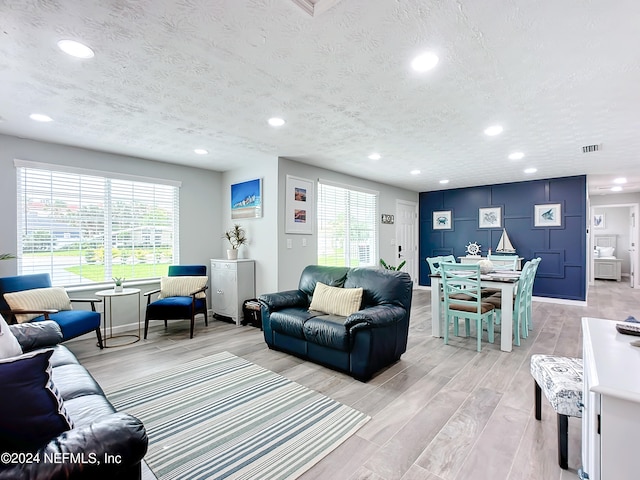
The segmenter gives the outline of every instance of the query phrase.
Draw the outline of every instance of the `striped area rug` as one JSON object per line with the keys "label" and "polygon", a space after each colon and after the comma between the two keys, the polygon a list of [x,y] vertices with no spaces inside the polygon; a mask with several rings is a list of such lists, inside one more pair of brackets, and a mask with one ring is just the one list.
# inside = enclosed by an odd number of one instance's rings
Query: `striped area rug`
{"label": "striped area rug", "polygon": [[107,396],[116,408],[138,417],[143,421],[150,440],[145,460],[159,479],[294,479],[310,468],[365,424],[371,417],[232,354],[224,352],[181,365],[166,371],[139,379],[135,385],[120,385],[110,389]]}

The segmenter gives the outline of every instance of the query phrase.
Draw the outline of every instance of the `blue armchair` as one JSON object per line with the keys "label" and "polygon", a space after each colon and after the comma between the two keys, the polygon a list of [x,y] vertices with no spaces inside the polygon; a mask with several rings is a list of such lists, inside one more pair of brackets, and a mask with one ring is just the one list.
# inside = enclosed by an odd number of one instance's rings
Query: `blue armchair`
{"label": "blue armchair", "polygon": [[60,310],[44,304],[39,305],[35,308],[25,309],[11,309],[5,298],[5,294],[20,292],[37,289],[47,289],[52,287],[51,279],[49,273],[41,273],[0,278],[0,310],[10,324],[17,322],[16,315],[37,315],[29,321],[36,322],[47,320],[52,320],[60,326],[64,341],[95,331],[99,346],[102,350],[103,345],[100,327],[101,318],[100,313],[96,311],[95,303],[102,301],[98,299],[67,299],[74,302],[90,303],[91,310]]}
{"label": "blue armchair", "polygon": [[[167,320],[181,320],[190,319],[190,338],[193,338],[194,333],[195,315],[204,314],[205,326],[208,326],[206,291],[208,287],[207,269],[206,265],[171,265],[168,270],[168,278],[175,277],[191,277],[183,282],[175,281],[168,282],[165,277],[161,282],[161,288],[144,293],[147,298],[147,304],[145,318],[144,339],[147,339],[149,320],[163,320],[167,329]],[[152,295],[159,293],[160,297],[156,301],[151,301]]]}

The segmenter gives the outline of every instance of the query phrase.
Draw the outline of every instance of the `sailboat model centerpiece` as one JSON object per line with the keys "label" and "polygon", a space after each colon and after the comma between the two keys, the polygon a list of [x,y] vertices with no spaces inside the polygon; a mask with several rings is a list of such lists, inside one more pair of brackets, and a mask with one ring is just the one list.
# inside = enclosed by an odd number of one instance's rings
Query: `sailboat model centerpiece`
{"label": "sailboat model centerpiece", "polygon": [[511,242],[507,234],[506,229],[503,228],[503,231],[496,249],[496,252],[505,253],[509,253],[514,254],[516,251]]}

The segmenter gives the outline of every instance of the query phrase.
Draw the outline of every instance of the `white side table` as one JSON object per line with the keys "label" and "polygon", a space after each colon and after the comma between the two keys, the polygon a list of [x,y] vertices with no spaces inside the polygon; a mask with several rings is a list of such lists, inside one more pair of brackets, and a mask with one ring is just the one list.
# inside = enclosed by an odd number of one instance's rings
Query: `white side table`
{"label": "white side table", "polygon": [[[140,299],[140,294],[141,290],[137,288],[125,288],[121,291],[117,292],[113,289],[104,290],[96,292],[96,296],[105,298],[104,308],[103,331],[103,344],[105,348],[128,345],[139,341],[141,332]],[[115,297],[129,296],[132,295],[137,295],[138,329],[138,334],[131,334],[113,335],[112,315],[112,299]],[[107,340],[117,339],[115,338],[133,338],[133,341],[121,342],[109,346]],[[107,319],[109,326],[109,333],[107,336]]]}

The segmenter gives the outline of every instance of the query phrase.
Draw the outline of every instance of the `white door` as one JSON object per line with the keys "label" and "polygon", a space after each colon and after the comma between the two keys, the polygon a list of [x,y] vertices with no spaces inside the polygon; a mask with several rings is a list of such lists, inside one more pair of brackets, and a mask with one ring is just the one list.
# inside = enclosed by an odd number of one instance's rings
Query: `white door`
{"label": "white door", "polygon": [[406,264],[403,268],[410,276],[414,283],[418,282],[417,245],[417,203],[397,200],[396,205],[396,258],[394,263],[398,265],[401,261],[405,260]]}
{"label": "white door", "polygon": [[637,270],[637,263],[638,259],[637,252],[638,232],[637,217],[638,204],[630,206],[630,244],[629,248],[630,268],[630,284],[631,288],[638,288],[637,282],[635,280],[635,274]]}

